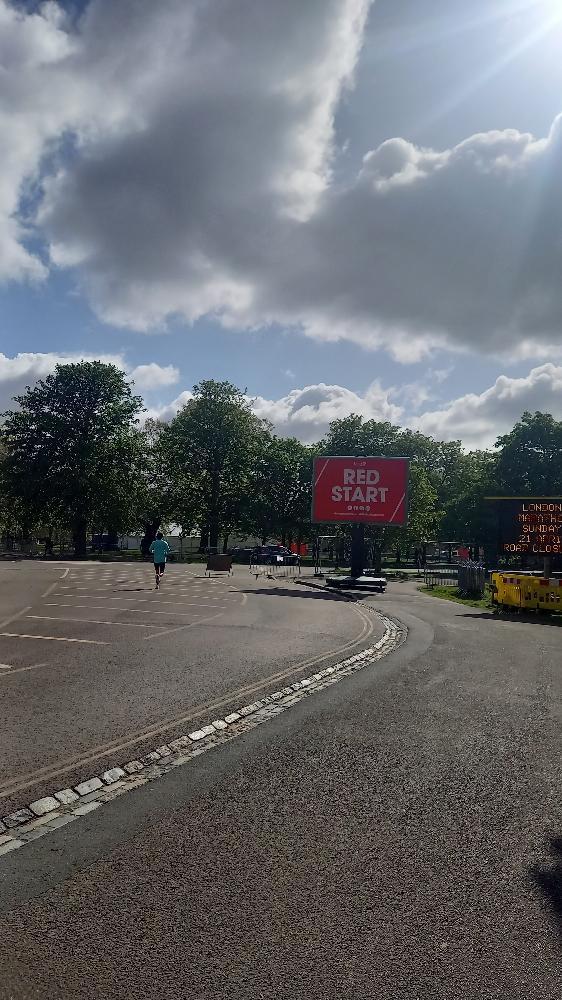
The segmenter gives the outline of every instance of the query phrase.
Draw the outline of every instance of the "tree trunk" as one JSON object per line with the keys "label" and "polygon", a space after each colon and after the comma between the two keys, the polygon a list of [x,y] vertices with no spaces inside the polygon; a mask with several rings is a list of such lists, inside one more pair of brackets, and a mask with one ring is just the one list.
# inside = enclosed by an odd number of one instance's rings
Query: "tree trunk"
{"label": "tree trunk", "polygon": [[119,539],[118,532],[114,527],[109,527],[107,532],[108,536],[107,542],[108,546],[108,550],[111,550],[113,548],[118,548]]}
{"label": "tree trunk", "polygon": [[140,544],[141,552],[143,556],[147,557],[152,542],[156,539],[156,534],[160,526],[161,520],[160,518],[156,518],[148,522],[145,522],[144,529],[144,534]]}
{"label": "tree trunk", "polygon": [[222,550],[223,554],[226,554],[228,550],[228,544],[229,536],[230,535],[226,534],[223,537],[223,546]]}
{"label": "tree trunk", "polygon": [[199,553],[205,553],[209,545],[209,529],[207,525],[201,528],[200,536]]}
{"label": "tree trunk", "polygon": [[209,547],[211,551],[218,549],[220,532],[220,526],[219,521],[217,517],[213,517],[210,521],[209,534]]}
{"label": "tree trunk", "polygon": [[218,551],[220,531],[220,472],[217,468],[210,471],[211,487],[209,503],[209,549]]}
{"label": "tree trunk", "polygon": [[85,557],[87,553],[87,522],[85,518],[77,518],[74,523],[73,528],[73,536],[74,556],[78,558]]}

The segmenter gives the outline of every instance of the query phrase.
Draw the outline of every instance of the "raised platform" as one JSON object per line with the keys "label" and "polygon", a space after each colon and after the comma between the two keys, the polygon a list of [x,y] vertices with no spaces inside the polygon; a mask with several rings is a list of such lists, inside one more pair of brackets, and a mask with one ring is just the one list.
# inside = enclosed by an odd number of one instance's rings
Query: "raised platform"
{"label": "raised platform", "polygon": [[383,593],[386,589],[387,583],[386,577],[379,577],[363,575],[359,577],[345,576],[332,576],[326,577],[326,586],[341,589],[358,589],[379,592]]}

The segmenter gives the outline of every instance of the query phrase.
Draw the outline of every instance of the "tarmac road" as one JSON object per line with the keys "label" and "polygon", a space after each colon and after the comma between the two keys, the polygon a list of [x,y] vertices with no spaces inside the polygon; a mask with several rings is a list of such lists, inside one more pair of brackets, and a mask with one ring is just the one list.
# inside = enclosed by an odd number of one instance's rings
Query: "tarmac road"
{"label": "tarmac road", "polygon": [[86,563],[66,565],[22,563],[0,568],[0,621],[10,619],[0,630],[0,693],[4,715],[0,740],[0,817],[33,800],[125,762],[154,747],[231,711],[278,687],[281,679],[296,679],[312,658],[320,657],[324,666],[334,661],[346,646],[366,643],[375,626],[343,599],[298,587],[291,581],[256,580],[245,567],[237,567],[235,575],[205,579],[203,566],[169,565],[160,591],[155,592],[152,568],[146,564]]}
{"label": "tarmac road", "polygon": [[1,860],[0,904],[2,912],[0,1000],[31,998],[151,998],[325,1000],[350,996],[363,1000],[467,1000],[559,1000],[562,990],[562,825],[560,752],[562,631],[543,622],[508,621],[416,594],[413,584],[397,585],[372,603],[408,624],[408,642],[393,654],[189,764],[188,780],[181,768],[59,831]]}

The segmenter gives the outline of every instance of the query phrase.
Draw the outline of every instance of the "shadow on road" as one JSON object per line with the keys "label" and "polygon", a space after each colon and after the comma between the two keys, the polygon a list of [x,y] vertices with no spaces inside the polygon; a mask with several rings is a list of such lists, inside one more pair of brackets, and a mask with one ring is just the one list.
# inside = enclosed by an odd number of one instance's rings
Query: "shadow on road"
{"label": "shadow on road", "polygon": [[465,613],[464,618],[495,620],[507,622],[512,622],[515,624],[529,624],[543,626],[562,627],[562,615],[558,614],[553,615],[545,614],[506,613],[482,612]]}
{"label": "shadow on road", "polygon": [[545,864],[533,866],[530,870],[531,876],[541,894],[547,901],[551,911],[557,922],[559,934],[562,940],[562,836],[550,840],[550,849],[553,856],[552,862],[549,866]]}
{"label": "shadow on road", "polygon": [[286,589],[279,587],[273,587],[271,588],[249,589],[241,592],[253,595],[282,596],[318,600],[325,600],[340,601],[345,599],[343,595],[326,591],[307,589],[298,590]]}

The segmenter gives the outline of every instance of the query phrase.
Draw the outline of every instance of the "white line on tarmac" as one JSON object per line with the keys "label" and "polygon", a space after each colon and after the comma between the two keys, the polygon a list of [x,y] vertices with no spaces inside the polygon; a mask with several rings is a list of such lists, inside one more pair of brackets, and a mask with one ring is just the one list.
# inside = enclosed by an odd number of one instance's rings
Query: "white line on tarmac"
{"label": "white line on tarmac", "polygon": [[68,576],[69,572],[69,568],[68,567],[63,570],[62,576],[56,581],[49,586],[42,596],[43,598],[47,596],[59,585],[60,585],[60,581],[64,579]]}
{"label": "white line on tarmac", "polygon": [[40,668],[44,667],[49,666],[49,662],[43,662],[21,667],[17,667],[9,668],[9,673],[8,671],[0,676],[3,678],[11,677],[22,672],[26,672]]}
{"label": "white line on tarmac", "polygon": [[[140,598],[102,597],[94,595],[75,595],[79,598],[86,599],[90,598],[95,599],[103,599],[115,602],[131,602],[138,603],[163,604],[175,606],[186,607],[218,608],[225,609],[228,605],[205,604],[186,601],[170,601],[162,600],[160,597],[156,598],[146,599]],[[68,599],[73,596],[68,594],[60,595],[56,594],[52,596],[63,596]],[[31,610],[29,608],[24,610]],[[48,603],[46,606],[50,606]]]}
{"label": "white line on tarmac", "polygon": [[[174,616],[199,617],[191,612],[187,613],[177,612],[170,612],[166,611],[162,612],[146,609],[132,609],[127,607],[121,610],[124,612],[131,613],[141,613],[149,615],[153,614],[158,615]],[[61,607],[82,609],[105,610],[113,610],[122,613],[120,608],[113,607],[90,605],[80,605],[56,603],[48,603],[44,606],[51,607]],[[120,624],[118,621],[114,624]]]}
{"label": "white line on tarmac", "polygon": [[27,615],[26,618],[30,619],[56,621],[63,622],[88,623],[127,627],[146,628],[159,628],[159,625],[152,625],[136,623],[128,623],[100,620],[94,620],[78,618],[64,618],[53,616],[49,616]]}
{"label": "white line on tarmac", "polygon": [[204,618],[201,618],[196,622],[172,628],[154,633],[145,637],[144,641],[150,640],[182,630],[186,630],[192,627],[198,626],[215,619],[221,616],[221,613]]}
{"label": "white line on tarmac", "polygon": [[9,617],[0,623],[0,628],[4,628],[8,625],[22,616],[28,611],[32,610],[32,606],[27,606],[18,612]]}
{"label": "white line on tarmac", "polygon": [[63,637],[57,637],[40,635],[36,635],[16,633],[0,632],[0,636],[5,637],[38,640],[45,640],[63,642],[86,644],[105,645],[109,644],[108,642],[91,640],[79,639]]}

